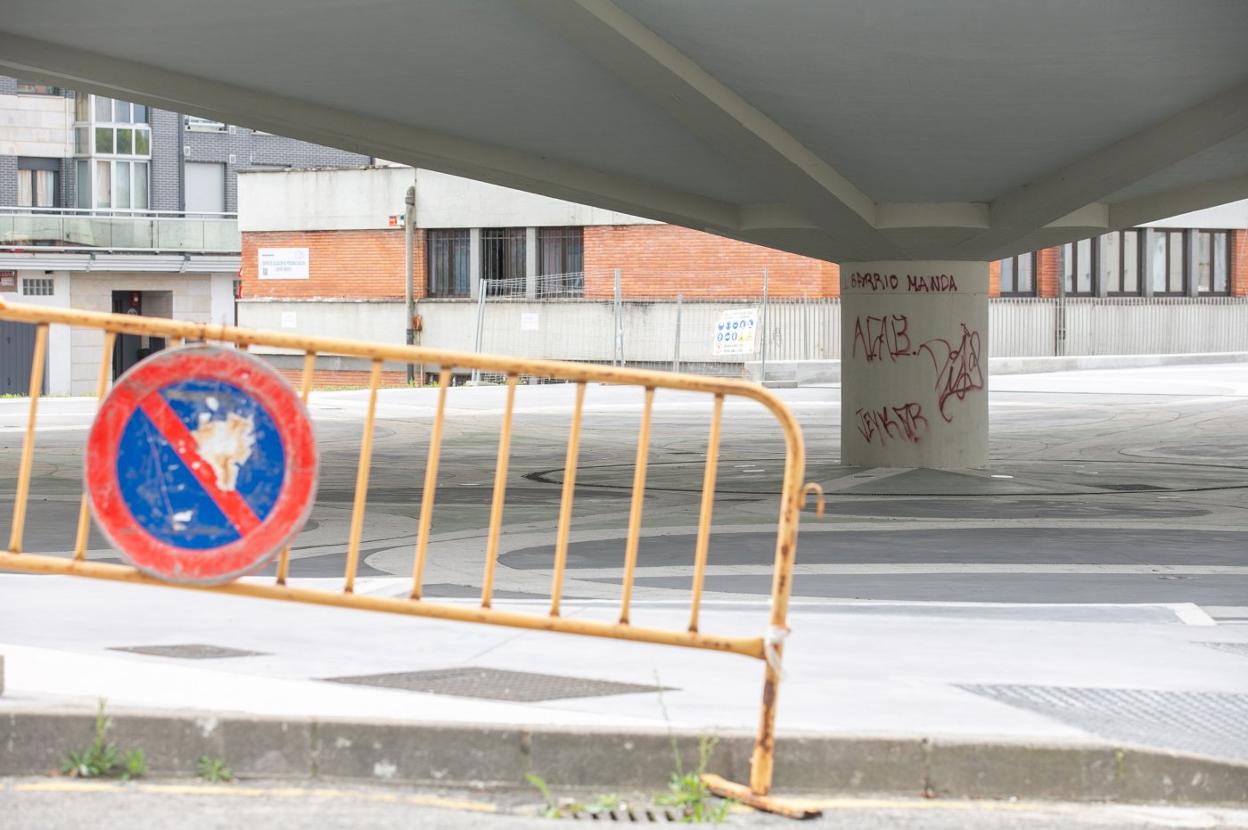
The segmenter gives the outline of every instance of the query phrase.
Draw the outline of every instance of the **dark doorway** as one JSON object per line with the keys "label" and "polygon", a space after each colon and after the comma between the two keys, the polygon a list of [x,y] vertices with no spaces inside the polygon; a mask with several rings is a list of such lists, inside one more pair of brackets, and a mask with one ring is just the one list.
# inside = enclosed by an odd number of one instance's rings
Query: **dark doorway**
{"label": "dark doorway", "polygon": [[[113,358],[113,375],[115,380],[140,360],[166,347],[164,338],[153,337],[123,333],[118,336]],[[118,314],[135,315],[144,315],[144,299],[149,301],[149,305],[158,306],[171,305],[171,300],[162,304],[159,300],[168,300],[171,292],[122,291],[112,291],[113,312]],[[158,312],[159,308],[150,308],[148,316],[167,316]]]}

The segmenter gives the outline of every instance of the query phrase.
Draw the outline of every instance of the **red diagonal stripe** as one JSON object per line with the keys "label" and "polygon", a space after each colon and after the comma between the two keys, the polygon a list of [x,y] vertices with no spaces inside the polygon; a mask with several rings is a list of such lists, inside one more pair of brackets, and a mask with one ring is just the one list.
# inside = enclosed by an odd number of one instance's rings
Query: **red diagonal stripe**
{"label": "red diagonal stripe", "polygon": [[198,453],[196,441],[186,426],[158,392],[152,392],[140,403],[140,407],[168,442],[180,459],[242,536],[245,536],[261,524],[251,507],[237,491],[226,491],[218,488],[212,466]]}

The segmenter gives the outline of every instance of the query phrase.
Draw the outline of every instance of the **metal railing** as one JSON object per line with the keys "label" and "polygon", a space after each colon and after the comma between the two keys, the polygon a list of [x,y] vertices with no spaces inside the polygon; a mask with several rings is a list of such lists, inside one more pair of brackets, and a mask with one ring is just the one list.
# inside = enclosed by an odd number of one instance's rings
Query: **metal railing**
{"label": "metal railing", "polygon": [[174,212],[135,210],[94,210],[35,208],[0,208],[0,245],[37,247],[62,246],[75,248],[141,251],[204,251],[237,253],[242,249],[236,214]]}
{"label": "metal railing", "polygon": [[[111,377],[113,352],[118,334],[158,335],[177,345],[189,340],[285,349],[303,353],[302,398],[307,401],[318,355],[338,355],[369,359],[371,368],[341,591],[336,592],[288,585],[289,547],[279,553],[275,581],[240,581],[214,586],[162,582],[130,566],[86,560],[89,517],[87,496],[84,492],[71,556],[38,555],[21,552],[37,432],[39,385],[33,385],[21,455],[8,551],[0,554],[0,569],[69,575],[253,597],[704,649],[752,657],[764,663],[763,695],[748,788],[711,775],[706,782],[717,791],[762,808],[793,815],[807,815],[808,810],[768,797],[773,777],[776,706],[798,534],[799,513],[808,495],[816,494],[822,516],[822,493],[817,484],[804,484],[804,450],[801,429],[789,408],[766,388],[750,383],[689,375],[435,350],[416,346],[388,345],[133,316],[0,303],[0,318],[37,326],[31,378],[43,378],[50,323],[103,331],[104,342],[96,393],[103,400]],[[751,399],[773,415],[785,441],[786,454],[774,555],[773,587],[767,628],[759,637],[732,636],[703,632],[700,610],[708,559],[723,411],[726,398]],[[647,477],[653,405],[658,388],[711,395],[712,403],[687,626],[679,630],[633,625],[630,613]],[[624,570],[617,622],[561,616],[586,387],[593,382],[639,387],[644,391],[626,539],[622,552]],[[516,390],[521,375],[557,378],[576,384],[558,516],[548,613],[542,614],[494,609],[493,589],[505,501]],[[497,451],[480,601],[475,607],[431,602],[423,596],[423,575],[427,563],[449,386],[455,367],[505,376],[506,395]],[[436,367],[440,385],[428,446],[409,598],[354,594],[368,490],[378,394],[384,362],[415,363]]]}

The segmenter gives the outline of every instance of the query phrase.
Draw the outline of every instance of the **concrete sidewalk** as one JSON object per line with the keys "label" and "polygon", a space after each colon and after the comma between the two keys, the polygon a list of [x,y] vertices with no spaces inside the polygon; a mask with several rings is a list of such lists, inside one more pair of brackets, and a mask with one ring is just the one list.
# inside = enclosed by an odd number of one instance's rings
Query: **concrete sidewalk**
{"label": "concrete sidewalk", "polygon": [[[2,576],[0,626],[7,679],[0,712],[15,717],[52,712],[88,719],[100,697],[117,713],[139,710],[205,724],[252,715],[302,723],[384,719],[398,735],[405,729],[466,727],[469,732],[444,742],[452,760],[474,729],[483,739],[517,730],[553,730],[590,740],[607,733],[643,740],[663,759],[666,731],[728,737],[735,769],[742,773],[760,702],[762,665],[746,658],[675,648],[350,611],[58,577]],[[1069,753],[1049,762],[1069,772],[1102,763],[1105,747],[1150,746],[1238,763],[1248,760],[1243,724],[1217,724],[1217,714],[1248,699],[1248,630],[1216,626],[1194,606],[1144,606],[859,603],[828,601],[794,604],[778,724],[790,747],[814,740],[820,758],[834,752],[827,739],[869,739],[858,747],[870,755],[902,753],[887,763],[917,781],[917,758],[934,746],[962,747],[967,756],[1025,770],[1057,745]],[[469,667],[548,675],[546,682],[522,677],[554,697],[519,701],[506,685],[470,680],[437,694],[327,680]],[[763,629],[764,604],[708,600],[701,628],[708,633],[749,634]],[[254,655],[198,659],[156,656],[113,649],[188,644],[252,651]],[[688,612],[680,604],[651,602],[636,606],[635,624],[682,628]],[[566,615],[608,620],[616,610],[613,602],[568,600]],[[359,591],[399,596],[407,582],[389,577],[362,579]],[[609,690],[581,683],[588,680],[664,688]],[[533,602],[504,599],[498,606],[543,613]],[[570,773],[564,756],[541,773]],[[389,766],[362,771],[386,779]]]}

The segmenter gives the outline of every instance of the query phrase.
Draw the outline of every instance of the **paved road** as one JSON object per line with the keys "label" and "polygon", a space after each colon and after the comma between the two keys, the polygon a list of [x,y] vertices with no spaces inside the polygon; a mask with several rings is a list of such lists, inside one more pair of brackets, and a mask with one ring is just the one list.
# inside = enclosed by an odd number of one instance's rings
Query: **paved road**
{"label": "paved road", "polygon": [[[434,830],[533,830],[560,826],[547,819],[530,817],[537,806],[528,794],[435,793],[330,785],[311,788],[262,782],[233,785],[207,785],[185,782],[140,782],[124,784],[33,779],[0,781],[0,811],[9,830],[53,830],[88,827],[100,830],[160,830],[233,830],[241,826],[278,826],[286,830],[355,830],[359,828],[406,830],[412,826]],[[824,816],[802,827],[907,830],[1066,830],[1070,828],[1115,828],[1119,830],[1151,830],[1155,828],[1248,828],[1248,811],[1226,809],[955,801],[822,799]],[[726,827],[792,827],[791,821],[749,812],[731,814]],[[458,810],[444,806],[461,801]]]}
{"label": "paved road", "polygon": [[[802,597],[919,601],[1086,602],[1194,602],[1228,623],[1248,620],[1248,365],[1226,364],[994,377],[991,384],[992,460],[989,469],[960,472],[855,469],[838,466],[837,389],[782,390],[803,424],[810,456],[809,475],[829,491],[828,521],[805,521],[794,593]],[[762,409],[743,403],[727,410],[707,589],[739,599],[765,593],[782,453],[780,439]],[[618,591],[640,397],[631,390],[590,388],[579,469],[568,592],[582,597],[611,597]],[[538,596],[546,590],[562,475],[570,387],[521,388],[504,525],[499,586],[506,596]],[[466,596],[476,592],[491,490],[501,389],[453,389],[435,514],[429,596]],[[660,599],[681,597],[687,584],[699,504],[708,409],[698,398],[659,393],[638,574],[639,596]],[[409,574],[433,398],[428,389],[383,391],[360,574]],[[361,392],[317,394],[313,407],[324,458],[314,519],[294,550],[294,576],[340,575],[364,400]],[[47,400],[25,546],[32,551],[63,551],[71,540],[81,476],[81,444],[93,404],[85,399]],[[23,401],[0,401],[0,533],[6,533],[24,406]],[[101,537],[92,535],[91,558],[116,559]]]}

